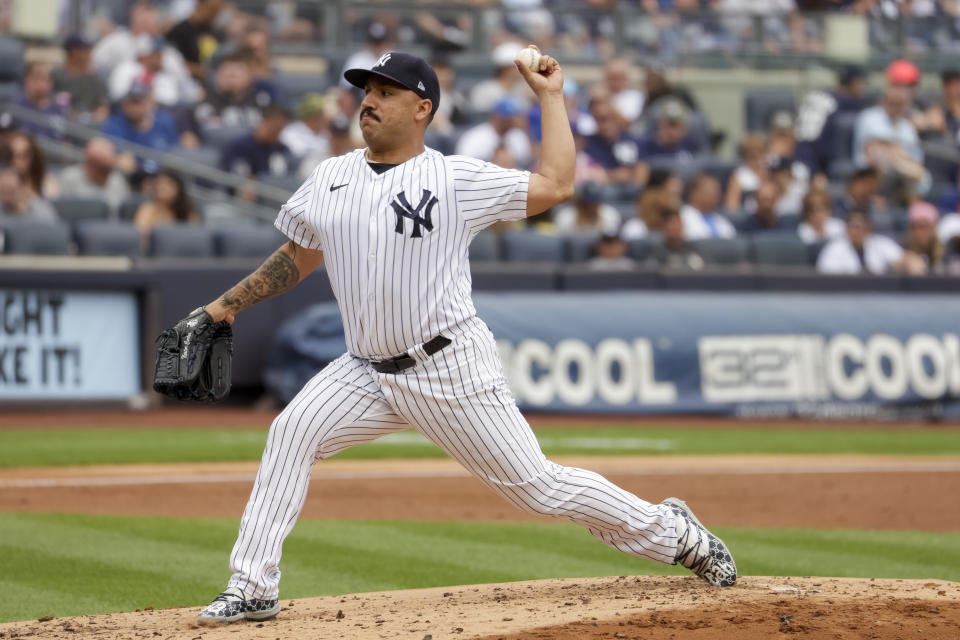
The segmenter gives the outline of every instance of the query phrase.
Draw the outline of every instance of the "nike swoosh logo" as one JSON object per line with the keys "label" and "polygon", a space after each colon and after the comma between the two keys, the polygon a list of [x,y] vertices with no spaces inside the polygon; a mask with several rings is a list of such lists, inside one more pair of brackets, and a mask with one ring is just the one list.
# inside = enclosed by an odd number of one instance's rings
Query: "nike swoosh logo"
{"label": "nike swoosh logo", "polygon": [[333,192],[344,187],[348,186],[349,182],[344,184],[336,186],[331,185],[329,190],[331,191],[329,192]]}

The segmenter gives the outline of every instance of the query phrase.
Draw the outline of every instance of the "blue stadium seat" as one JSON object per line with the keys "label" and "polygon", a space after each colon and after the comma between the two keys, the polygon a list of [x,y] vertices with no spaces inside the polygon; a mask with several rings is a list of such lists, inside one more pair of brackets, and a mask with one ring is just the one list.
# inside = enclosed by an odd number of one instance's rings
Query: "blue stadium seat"
{"label": "blue stadium seat", "polygon": [[204,143],[204,145],[218,149],[222,149],[234,140],[251,132],[251,128],[240,126],[222,126],[203,129],[200,136]]}
{"label": "blue stadium seat", "polygon": [[581,233],[579,234],[564,236],[566,247],[566,258],[568,262],[585,262],[594,256],[594,249],[598,236],[592,233]]}
{"label": "blue stadium seat", "polygon": [[543,235],[531,230],[521,230],[519,231],[508,231],[503,234],[502,241],[503,259],[509,262],[562,262],[564,258],[564,243],[561,237]]}
{"label": "blue stadium seat", "polygon": [[797,235],[781,232],[759,232],[750,237],[750,253],[751,261],[757,264],[772,265],[809,265],[809,249],[800,239]]}
{"label": "blue stadium seat", "polygon": [[0,82],[16,82],[19,86],[24,68],[24,45],[19,39],[9,36],[4,35],[0,37]]}
{"label": "blue stadium seat", "polygon": [[474,238],[469,247],[469,259],[472,261],[495,261],[499,259],[499,244],[497,235],[490,231],[482,231]]}
{"label": "blue stadium seat", "polygon": [[305,94],[312,93],[323,93],[330,85],[324,77],[314,74],[296,74],[276,73],[271,79],[278,90],[284,103],[295,110]]}
{"label": "blue stadium seat", "polygon": [[119,220],[128,222],[134,219],[136,212],[143,203],[150,200],[150,196],[142,193],[138,193],[129,195],[120,205],[118,212]]}
{"label": "blue stadium seat", "polygon": [[94,221],[83,221],[76,224],[74,228],[74,235],[79,255],[104,256],[122,256],[137,257],[142,254],[141,238],[138,229],[131,224],[122,222]]}
{"label": "blue stadium seat", "polygon": [[739,238],[708,238],[691,243],[696,250],[706,262],[711,264],[732,265],[748,262],[748,246],[746,240]]}
{"label": "blue stadium seat", "polygon": [[62,221],[71,222],[86,220],[107,220],[110,216],[110,208],[106,202],[98,198],[64,197],[56,200],[52,203]]}
{"label": "blue stadium seat", "polygon": [[762,89],[756,89],[746,92],[744,102],[745,125],[747,131],[765,131],[769,128],[770,120],[775,112],[781,110],[786,110],[792,113],[796,114],[796,99],[794,93],[791,89],[777,88],[766,88]]}
{"label": "blue stadium seat", "polygon": [[658,253],[663,247],[663,238],[658,234],[653,234],[644,238],[628,241],[628,252],[629,256],[638,262],[645,262],[656,258]]}
{"label": "blue stadium seat", "polygon": [[213,231],[205,226],[179,223],[154,227],[150,234],[150,255],[157,257],[200,258],[212,257],[214,253]]}
{"label": "blue stadium seat", "polygon": [[4,222],[0,228],[0,232],[3,236],[3,249],[5,254],[68,255],[70,248],[70,231],[68,226],[60,223],[41,222],[22,220]]}
{"label": "blue stadium seat", "polygon": [[217,228],[214,233],[214,244],[216,255],[223,257],[236,257],[265,258],[270,255],[286,242],[286,237],[270,225],[246,225]]}

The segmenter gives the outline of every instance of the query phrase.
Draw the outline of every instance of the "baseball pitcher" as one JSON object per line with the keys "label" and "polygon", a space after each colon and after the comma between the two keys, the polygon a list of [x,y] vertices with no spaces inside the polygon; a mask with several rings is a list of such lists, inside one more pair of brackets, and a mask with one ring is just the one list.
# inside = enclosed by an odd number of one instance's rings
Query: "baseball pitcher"
{"label": "baseball pitcher", "polygon": [[480,231],[494,223],[535,215],[572,197],[576,151],[562,96],[563,74],[558,61],[544,54],[532,70],[519,60],[515,63],[541,105],[543,141],[537,173],[507,169],[466,157],[446,156],[424,146],[424,135],[439,105],[438,76],[424,60],[401,52],[385,53],[371,69],[349,69],[344,78],[365,92],[358,116],[366,148],[323,161],[281,209],[275,224],[289,239],[258,269],[205,308],[208,322],[232,322],[240,311],[292,288],[324,263],[343,319],[348,352],[317,373],[272,423],[258,473],[230,559],[232,573],[226,590],[198,614],[202,624],[269,619],[279,612],[278,590],[282,545],[302,510],[314,464],[347,448],[413,427],[456,460],[488,487],[526,512],[568,519],[583,526],[604,544],[629,554],[668,564],[681,563],[714,586],[733,586],[737,575],[733,558],[724,543],[705,529],[682,501],[673,498],[651,505],[591,471],[561,466],[546,459],[508,389],[493,336],[474,311],[467,246]]}

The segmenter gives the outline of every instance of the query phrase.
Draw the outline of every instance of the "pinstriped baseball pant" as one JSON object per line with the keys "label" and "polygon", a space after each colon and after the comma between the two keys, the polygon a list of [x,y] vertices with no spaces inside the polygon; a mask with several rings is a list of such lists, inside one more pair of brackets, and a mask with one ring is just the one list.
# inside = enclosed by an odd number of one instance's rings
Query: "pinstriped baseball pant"
{"label": "pinstriped baseball pant", "polygon": [[492,334],[478,318],[472,318],[445,334],[454,342],[429,358],[418,345],[411,352],[419,364],[398,374],[379,374],[366,361],[346,354],[331,363],[306,384],[272,424],[256,480],[242,519],[238,537],[230,558],[232,576],[228,586],[238,586],[251,598],[277,598],[281,549],[304,504],[314,463],[350,447],[412,426],[466,468],[481,481],[523,511],[568,519],[580,524],[608,546],[629,554],[665,563],[673,562],[677,543],[672,514],[662,506],[648,503],[592,472],[559,465],[546,459],[527,422],[521,415],[507,387]]}

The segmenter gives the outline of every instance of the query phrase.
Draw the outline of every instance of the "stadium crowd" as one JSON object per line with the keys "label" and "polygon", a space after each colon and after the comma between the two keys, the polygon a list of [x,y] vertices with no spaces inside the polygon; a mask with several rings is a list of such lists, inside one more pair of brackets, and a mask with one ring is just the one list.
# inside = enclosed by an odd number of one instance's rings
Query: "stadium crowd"
{"label": "stadium crowd", "polygon": [[[674,82],[666,64],[647,61],[638,69],[630,58],[609,55],[591,87],[567,78],[564,90],[578,149],[576,194],[570,203],[523,223],[496,226],[492,233],[591,238],[587,264],[598,269],[634,268],[638,263],[692,269],[752,259],[744,243],[769,237],[824,273],[960,274],[960,199],[957,195],[958,166],[952,158],[927,157],[922,142],[933,141],[954,152],[960,150],[960,69],[943,71],[940,95],[918,97],[919,69],[909,60],[896,60],[885,69],[885,87],[878,97],[866,90],[867,71],[853,65],[839,70],[836,86],[806,94],[796,108],[768,108],[761,125],[738,141],[736,162],[719,160],[714,154],[724,134],[711,128],[709,107],[699,104],[690,90]],[[323,159],[362,146],[356,114],[362,96],[346,83],[293,83],[276,69],[270,49],[278,37],[309,37],[310,21],[293,14],[280,21],[270,7],[260,15],[217,0],[121,3],[123,19],[97,21],[98,34],[69,33],[62,40],[62,63],[28,60],[11,103],[48,116],[41,122],[20,121],[7,112],[0,115],[0,227],[14,220],[56,221],[68,203],[89,197],[106,203],[106,218],[135,226],[147,253],[152,231],[163,224],[203,224],[206,211],[191,202],[188,182],[178,172],[137,155],[127,143],[162,151],[191,152],[248,181],[222,197],[244,202],[257,202],[253,180],[293,188]],[[428,144],[444,152],[467,155],[508,167],[532,169],[540,140],[539,111],[513,65],[514,56],[527,40],[558,44],[575,31],[538,1],[502,0],[501,9],[502,24],[490,53],[490,76],[468,84],[459,79],[454,54],[465,37],[465,26],[424,13],[414,23],[434,46],[431,61],[441,81],[441,106],[429,131]],[[685,12],[712,8],[719,22],[712,34],[740,35],[760,25],[764,44],[774,49],[783,33],[794,48],[805,42],[804,9],[956,18],[960,2],[846,0],[745,2],[741,0],[638,0],[631,3],[662,20],[655,51],[669,60],[669,38],[681,41],[692,26],[705,29],[702,15]],[[397,43],[398,21],[387,15],[362,22],[365,45],[341,60],[327,61],[341,68],[368,67]],[[100,128],[102,135],[86,142],[80,163],[49,167],[38,140],[66,141],[63,120]],[[602,51],[603,24],[588,25],[586,39]],[[735,17],[760,17],[740,25]],[[590,2],[600,8],[616,3]]]}

